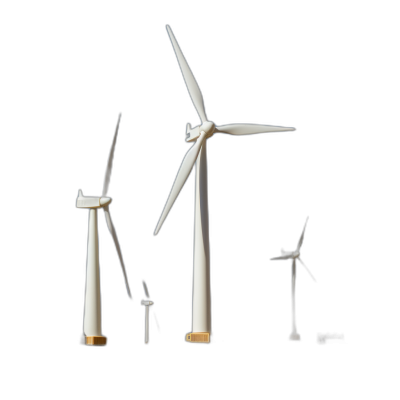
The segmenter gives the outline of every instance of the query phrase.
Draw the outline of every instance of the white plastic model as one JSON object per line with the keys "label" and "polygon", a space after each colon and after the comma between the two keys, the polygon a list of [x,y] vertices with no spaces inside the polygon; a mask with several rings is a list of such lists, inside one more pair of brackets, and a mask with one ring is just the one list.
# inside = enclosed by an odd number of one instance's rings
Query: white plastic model
{"label": "white plastic model", "polygon": [[295,293],[296,271],[296,260],[298,259],[308,272],[314,281],[316,281],[314,277],[310,271],[304,263],[300,258],[300,249],[302,245],[305,231],[308,219],[307,219],[303,231],[299,240],[298,245],[296,250],[292,252],[288,252],[282,249],[281,252],[283,256],[273,258],[270,260],[283,260],[292,259],[292,332],[290,336],[290,340],[300,340],[300,336],[297,332],[296,324],[295,311]]}
{"label": "white plastic model", "polygon": [[140,304],[145,306],[145,343],[147,344],[149,341],[149,307],[153,305],[155,303],[150,300],[142,300]]}
{"label": "white plastic model", "polygon": [[106,345],[106,338],[102,335],[101,322],[101,304],[100,281],[99,258],[99,249],[97,221],[97,208],[103,208],[104,210],[107,224],[115,244],[121,264],[129,297],[131,297],[130,290],[123,260],[116,232],[112,222],[109,210],[109,205],[113,199],[106,197],[110,180],[113,159],[121,115],[120,114],[118,121],[115,134],[108,161],[103,189],[103,195],[100,197],[90,197],[84,196],[81,190],[79,190],[76,205],[77,208],[85,208],[89,209],[89,223],[88,238],[87,261],[86,286],[84,316],[84,324],[83,329],[85,337],[85,343],[88,345]]}
{"label": "white plastic model", "polygon": [[167,201],[154,233],[156,235],[160,229],[196,162],[195,207],[195,223],[193,289],[192,332],[186,335],[186,340],[192,342],[208,342],[211,331],[210,273],[209,235],[208,222],[207,168],[206,139],[210,138],[215,133],[224,133],[234,135],[244,135],[268,132],[291,131],[295,129],[276,126],[249,124],[235,124],[216,126],[213,122],[207,121],[202,95],[198,85],[183,55],[170,27],[166,26],[167,30],[191,98],[201,120],[201,125],[192,128],[190,124],[187,124],[186,135],[186,142],[196,141],[185,156],[179,170]]}

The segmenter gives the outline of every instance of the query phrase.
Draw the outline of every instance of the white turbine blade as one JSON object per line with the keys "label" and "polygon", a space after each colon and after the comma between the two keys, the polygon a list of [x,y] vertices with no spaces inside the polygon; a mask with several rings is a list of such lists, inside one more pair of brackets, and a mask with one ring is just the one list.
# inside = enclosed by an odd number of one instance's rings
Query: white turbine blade
{"label": "white turbine blade", "polygon": [[280,257],[271,258],[271,260],[284,260],[288,259],[293,258],[293,255],[291,254],[285,254],[287,255],[278,256]]}
{"label": "white turbine blade", "polygon": [[186,154],[183,160],[179,170],[166,203],[156,228],[154,234],[156,236],[174,203],[187,179],[195,163],[206,136],[205,132],[203,130],[195,143],[189,150]]}
{"label": "white turbine blade", "polygon": [[294,131],[296,128],[265,125],[253,124],[230,124],[228,125],[217,126],[217,132],[230,134],[235,135],[247,135],[252,134],[273,132],[290,131]]}
{"label": "white turbine blade", "polygon": [[119,127],[121,117],[120,113],[119,116],[113,141],[110,151],[105,177],[102,196],[106,196],[108,189],[111,175],[112,169],[113,160],[116,143]]}
{"label": "white turbine blade", "polygon": [[300,262],[305,268],[315,282],[316,282],[316,280],[310,271],[304,263],[299,257],[298,259]]}
{"label": "white turbine blade", "polygon": [[307,217],[303,230],[303,231],[299,240],[297,248],[297,251],[299,251],[303,243],[304,236],[306,227],[308,221],[308,217]]}
{"label": "white turbine blade", "polygon": [[193,103],[198,113],[202,123],[207,121],[204,105],[203,97],[199,87],[189,66],[181,50],[169,25],[167,25],[166,28],[168,33],[175,52],[177,58],[188,90]]}
{"label": "white turbine blade", "polygon": [[125,281],[126,287],[128,294],[128,295],[131,299],[131,294],[127,276],[125,267],[120,247],[116,232],[113,224],[111,218],[108,205],[104,207],[105,216],[107,224],[108,227],[115,244],[118,255],[120,260],[121,266]]}

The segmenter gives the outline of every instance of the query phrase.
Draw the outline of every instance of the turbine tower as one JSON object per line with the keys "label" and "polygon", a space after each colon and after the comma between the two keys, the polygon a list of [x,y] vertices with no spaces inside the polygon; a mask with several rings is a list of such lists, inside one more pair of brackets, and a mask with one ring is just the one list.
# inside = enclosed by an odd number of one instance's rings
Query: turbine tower
{"label": "turbine tower", "polygon": [[103,208],[105,214],[106,222],[115,244],[120,261],[129,298],[131,295],[128,281],[120,247],[116,232],[110,216],[109,205],[113,199],[106,197],[108,190],[112,169],[112,165],[121,115],[119,115],[118,121],[108,161],[103,188],[103,192],[101,197],[92,197],[84,196],[81,190],[79,189],[76,207],[89,209],[89,224],[88,237],[87,260],[84,320],[84,324],[83,328],[86,345],[106,345],[107,338],[102,335],[101,322],[101,304],[100,281],[99,252],[97,215],[97,208]]}
{"label": "turbine tower", "polygon": [[167,24],[167,30],[192,101],[201,120],[201,124],[193,128],[188,122],[186,130],[186,142],[196,141],[186,154],[181,165],[162,213],[154,233],[156,236],[159,231],[169,212],[196,162],[195,197],[194,267],[193,272],[193,296],[192,319],[192,332],[186,335],[186,340],[190,342],[209,342],[211,330],[210,266],[209,234],[208,223],[207,165],[206,140],[216,133],[222,133],[234,135],[245,135],[268,132],[293,131],[295,128],[253,124],[233,124],[217,126],[207,119],[202,94],[198,85],[178,44],[170,27]]}
{"label": "turbine tower", "polygon": [[296,323],[295,310],[295,294],[296,272],[296,260],[299,260],[315,282],[316,282],[315,278],[307,267],[301,259],[300,256],[300,250],[302,246],[306,227],[308,220],[308,216],[302,233],[295,251],[289,252],[282,250],[282,255],[279,257],[271,258],[271,260],[283,260],[292,259],[292,332],[290,336],[290,340],[300,340],[300,336],[297,331]]}

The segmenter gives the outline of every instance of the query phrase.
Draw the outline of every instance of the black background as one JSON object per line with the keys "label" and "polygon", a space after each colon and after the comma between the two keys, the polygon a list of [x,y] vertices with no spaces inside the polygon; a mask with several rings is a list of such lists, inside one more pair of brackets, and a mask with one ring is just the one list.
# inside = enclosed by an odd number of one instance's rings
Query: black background
{"label": "black background", "polygon": [[[126,10],[103,10],[90,12],[55,14],[53,19],[37,29],[40,33],[31,48],[40,71],[34,83],[46,98],[39,115],[42,125],[50,118],[51,127],[42,138],[46,153],[46,186],[58,202],[46,223],[49,263],[40,274],[46,288],[44,316],[50,333],[55,325],[65,339],[64,346],[86,350],[80,343],[83,321],[88,224],[88,211],[75,208],[78,189],[88,196],[101,196],[106,165],[118,113],[122,115],[109,194],[113,199],[111,211],[123,253],[134,301],[128,299],[117,256],[103,213],[99,211],[99,230],[103,334],[108,337],[108,349],[134,349],[135,354],[144,354],[151,347],[173,348],[178,353],[201,346],[184,342],[185,334],[191,331],[192,301],[194,202],[194,173],[190,176],[157,237],[153,233],[181,163],[191,145],[185,142],[186,124],[198,125],[200,121],[187,90],[165,26],[169,24],[201,89],[208,118],[216,124],[249,123],[295,127],[297,131],[238,137],[217,134],[208,143],[208,164],[213,342],[204,351],[211,353],[217,348],[246,350],[255,346],[260,353],[277,352],[297,346],[312,352],[318,351],[317,332],[345,334],[347,348],[352,343],[354,303],[349,289],[354,282],[354,267],[348,257],[354,236],[353,170],[349,169],[349,154],[356,135],[350,116],[354,84],[352,80],[352,48],[344,34],[346,18],[336,19],[325,10],[314,10],[319,18],[305,9],[270,12],[268,18],[255,22],[238,11],[234,17],[201,16],[188,11],[188,18],[178,18],[178,11],[137,12],[134,17]],[[295,344],[287,342],[290,331],[290,262],[270,262],[269,258],[280,254],[280,249],[294,250],[307,214],[310,218],[301,257],[318,280],[315,285],[299,264],[296,299],[298,330],[303,341]],[[147,281],[160,329],[151,318],[151,344],[145,350],[142,278]],[[249,9],[249,16],[266,11]]]}

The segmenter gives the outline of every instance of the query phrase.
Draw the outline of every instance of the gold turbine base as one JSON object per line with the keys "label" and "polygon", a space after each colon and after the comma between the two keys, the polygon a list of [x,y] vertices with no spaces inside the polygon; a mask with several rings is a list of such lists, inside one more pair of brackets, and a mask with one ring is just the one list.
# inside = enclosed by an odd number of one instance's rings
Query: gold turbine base
{"label": "gold turbine base", "polygon": [[107,341],[107,338],[103,336],[86,336],[86,345],[93,345],[97,346],[102,345],[106,345]]}
{"label": "gold turbine base", "polygon": [[210,341],[210,333],[208,332],[194,332],[196,333],[191,332],[193,333],[188,333],[186,336],[186,341],[190,342],[201,343],[209,343]]}

